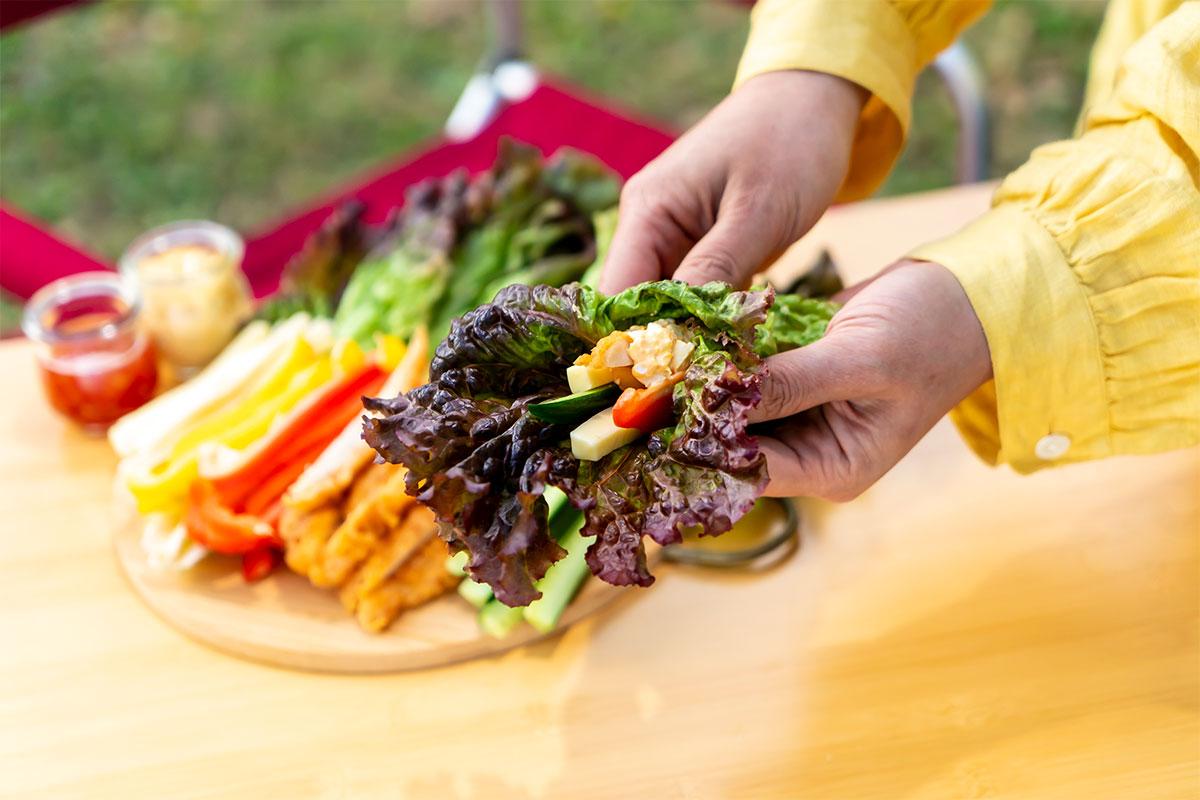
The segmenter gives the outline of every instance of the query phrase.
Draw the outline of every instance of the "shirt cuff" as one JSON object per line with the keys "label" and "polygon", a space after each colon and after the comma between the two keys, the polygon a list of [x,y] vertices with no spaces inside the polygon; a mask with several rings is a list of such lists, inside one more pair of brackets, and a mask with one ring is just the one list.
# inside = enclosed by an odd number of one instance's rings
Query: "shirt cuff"
{"label": "shirt cuff", "polygon": [[951,412],[952,419],[976,454],[993,463],[1006,462],[1023,474],[1057,463],[1104,457],[1112,453],[1102,352],[1086,294],[1053,238],[1032,216],[1017,207],[999,206],[946,239],[920,246],[909,257],[947,266],[961,284],[982,324],[991,354],[994,377]]}
{"label": "shirt cuff", "polygon": [[839,202],[866,197],[883,182],[900,151],[910,124],[910,100],[918,71],[916,47],[911,31],[895,8],[884,0],[823,0],[800,2],[789,0],[760,0],[752,14],[751,32],[736,77],[734,89],[761,73],[789,70],[807,70],[838,76],[861,86],[872,94],[862,111],[856,133],[849,172],[836,198]]}

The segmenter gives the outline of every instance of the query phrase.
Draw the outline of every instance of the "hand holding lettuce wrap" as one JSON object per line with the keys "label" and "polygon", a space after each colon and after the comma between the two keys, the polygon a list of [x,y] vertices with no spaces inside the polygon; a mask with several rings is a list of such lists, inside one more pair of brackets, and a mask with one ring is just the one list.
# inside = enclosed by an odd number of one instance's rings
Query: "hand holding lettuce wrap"
{"label": "hand holding lettuce wrap", "polygon": [[[368,408],[383,415],[366,421],[365,438],[386,460],[409,468],[408,491],[433,509],[452,548],[470,552],[468,571],[509,605],[525,605],[539,596],[533,584],[564,552],[548,533],[544,488],[558,486],[587,517],[582,535],[595,538],[586,556],[590,571],[612,584],[645,586],[654,581],[645,564],[644,535],[663,545],[679,542],[685,529],[716,536],[730,529],[768,485],[766,462],[755,437],[748,432],[749,415],[759,401],[764,357],[817,340],[835,309],[829,303],[790,295],[777,300],[770,291],[739,292],[717,283],[697,287],[661,280],[606,297],[587,287],[510,286],[487,304],[456,320],[433,360],[430,383],[397,398],[368,401]],[[579,422],[548,421],[529,407],[554,402],[606,384],[606,380],[628,392],[670,392],[670,414],[657,429],[621,428],[609,408]]]}
{"label": "hand holding lettuce wrap", "polygon": [[944,266],[925,262],[903,261],[837,296],[845,303],[830,322],[823,338],[809,347],[780,353],[767,360],[768,375],[762,383],[763,401],[750,413],[751,422],[771,424],[758,426],[772,481],[767,493],[780,496],[814,496],[841,501],[857,497],[899,461],[939,419],[992,376],[990,354],[983,330],[957,280]]}

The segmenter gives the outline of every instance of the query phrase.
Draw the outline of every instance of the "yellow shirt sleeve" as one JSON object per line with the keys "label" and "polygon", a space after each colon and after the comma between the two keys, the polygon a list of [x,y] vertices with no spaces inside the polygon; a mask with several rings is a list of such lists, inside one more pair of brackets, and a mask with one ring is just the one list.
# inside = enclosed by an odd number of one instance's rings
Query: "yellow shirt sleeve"
{"label": "yellow shirt sleeve", "polygon": [[735,80],[735,88],[758,74],[791,69],[812,70],[845,78],[872,92],[859,121],[848,174],[837,197],[838,202],[866,197],[882,183],[902,148],[911,120],[910,103],[917,75],[972,22],[985,12],[992,0],[759,0],[752,14],[751,32]]}
{"label": "yellow shirt sleeve", "polygon": [[1078,139],[1045,145],[1000,185],[989,213],[947,239],[918,248],[911,256],[944,264],[958,277],[981,321],[991,350],[994,378],[951,414],[973,449],[990,462],[1006,462],[1024,473],[1047,465],[1127,453],[1148,453],[1200,443],[1200,2],[1190,0],[1166,17],[1128,49],[1113,75],[1109,93],[1093,100]]}

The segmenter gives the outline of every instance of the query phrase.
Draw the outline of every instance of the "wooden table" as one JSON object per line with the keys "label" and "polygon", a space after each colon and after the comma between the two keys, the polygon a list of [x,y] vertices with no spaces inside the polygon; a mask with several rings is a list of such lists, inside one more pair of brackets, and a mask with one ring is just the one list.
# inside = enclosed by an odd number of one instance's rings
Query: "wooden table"
{"label": "wooden table", "polygon": [[[40,397],[28,346],[10,342],[0,347],[0,519],[0,794],[7,797],[494,798],[1186,798],[1200,792],[1200,586],[1197,582],[1200,458],[1196,450],[1065,468],[1023,478],[976,463],[945,422],[872,491],[845,507],[806,502],[806,539],[798,556],[774,572],[738,576],[664,567],[658,584],[560,637],[498,658],[422,673],[380,677],[338,677],[282,671],[236,660],[181,637],[142,607],[118,574],[110,549],[111,453],[54,418]],[[837,209],[815,231],[853,275],[863,276],[920,239],[950,230],[986,205],[985,186]]]}

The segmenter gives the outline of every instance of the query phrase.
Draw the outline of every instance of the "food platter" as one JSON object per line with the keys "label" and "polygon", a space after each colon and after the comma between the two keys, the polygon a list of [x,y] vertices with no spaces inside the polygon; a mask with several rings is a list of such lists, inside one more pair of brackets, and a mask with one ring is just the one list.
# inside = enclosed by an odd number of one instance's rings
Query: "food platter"
{"label": "food platter", "polygon": [[[193,369],[188,379],[115,419],[107,435],[118,456],[116,555],[133,588],[153,610],[181,631],[218,649],[273,665],[334,672],[386,672],[435,666],[501,652],[548,635],[653,581],[648,567],[661,560],[710,567],[743,566],[795,548],[795,509],[757,502],[768,477],[748,422],[763,358],[819,338],[836,306],[814,295],[649,281],[607,298],[593,287],[616,222],[617,180],[602,166],[568,154],[545,161],[537,149],[510,145],[488,173],[469,179],[457,174],[420,186],[400,212],[377,225],[365,221],[362,203],[337,208],[284,267],[279,292],[255,309],[237,276],[241,249],[212,244],[218,225],[193,221],[152,231],[129,272],[148,297],[159,272],[226,276],[215,295],[239,296],[241,329],[220,329],[204,354],[173,350],[167,366]],[[172,291],[157,299],[178,311],[184,295]],[[642,542],[679,542],[654,554]],[[459,551],[450,558],[439,532]],[[152,338],[170,340],[162,324]]]}
{"label": "food platter", "polygon": [[[176,629],[194,639],[229,654],[280,667],[335,673],[389,673],[428,668],[494,655],[557,633],[620,598],[644,590],[624,589],[590,579],[564,613],[556,630],[545,635],[526,625],[500,640],[479,630],[474,609],[453,592],[407,612],[382,634],[365,633],[340,605],[335,594],[312,587],[302,576],[279,569],[267,579],[251,584],[243,580],[235,560],[209,558],[187,572],[156,569],[149,564],[139,540],[141,530],[136,513],[126,504],[115,516],[114,546],[116,558],[130,585],[150,609]],[[650,562],[658,561],[659,552],[649,553]]]}

